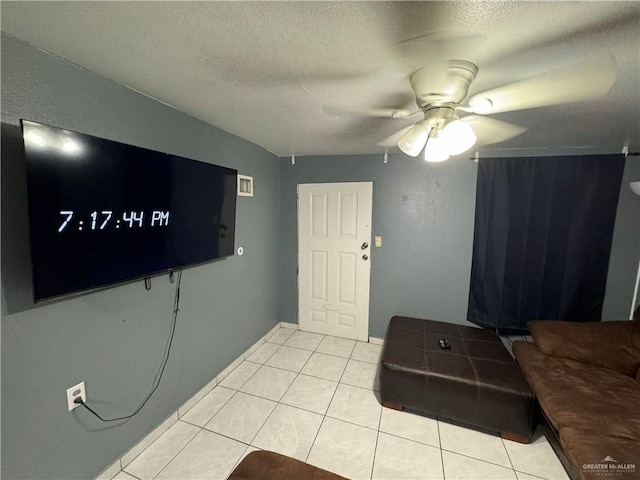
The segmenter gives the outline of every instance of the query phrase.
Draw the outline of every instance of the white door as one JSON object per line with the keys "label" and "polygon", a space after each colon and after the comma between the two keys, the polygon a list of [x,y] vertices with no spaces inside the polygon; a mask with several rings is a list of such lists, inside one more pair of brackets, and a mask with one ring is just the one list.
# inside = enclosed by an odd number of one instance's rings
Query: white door
{"label": "white door", "polygon": [[298,282],[299,328],[303,330],[364,341],[368,341],[371,250],[372,182],[353,183],[298,184],[298,259],[299,273]]}

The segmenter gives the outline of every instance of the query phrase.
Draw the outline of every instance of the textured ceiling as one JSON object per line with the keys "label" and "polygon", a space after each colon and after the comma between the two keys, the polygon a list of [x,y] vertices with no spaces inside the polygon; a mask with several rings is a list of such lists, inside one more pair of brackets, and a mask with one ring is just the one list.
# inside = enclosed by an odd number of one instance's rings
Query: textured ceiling
{"label": "textured ceiling", "polygon": [[2,2],[2,30],[19,38],[159,100],[281,155],[369,153],[385,151],[375,144],[413,121],[329,114],[327,108],[360,109],[379,107],[416,109],[408,76],[419,67],[430,64],[430,52],[420,53],[421,41],[405,42],[428,34],[428,39],[445,39],[446,55],[474,62],[480,70],[469,91],[470,95],[548,71],[604,51],[615,56],[619,69],[616,83],[606,95],[595,100],[492,115],[496,118],[528,128],[524,134],[502,143],[480,148],[481,152],[549,147],[606,147],[618,152],[624,144],[640,144],[640,2],[475,2],[75,2]]}

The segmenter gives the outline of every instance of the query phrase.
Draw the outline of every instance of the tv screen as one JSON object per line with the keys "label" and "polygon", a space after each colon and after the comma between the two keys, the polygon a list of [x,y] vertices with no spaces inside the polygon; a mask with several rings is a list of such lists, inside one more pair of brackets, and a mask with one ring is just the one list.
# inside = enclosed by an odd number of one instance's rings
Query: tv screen
{"label": "tv screen", "polygon": [[234,250],[237,170],[231,169],[24,120],[22,129],[27,169],[27,182],[34,296],[35,301],[87,290],[232,255]]}

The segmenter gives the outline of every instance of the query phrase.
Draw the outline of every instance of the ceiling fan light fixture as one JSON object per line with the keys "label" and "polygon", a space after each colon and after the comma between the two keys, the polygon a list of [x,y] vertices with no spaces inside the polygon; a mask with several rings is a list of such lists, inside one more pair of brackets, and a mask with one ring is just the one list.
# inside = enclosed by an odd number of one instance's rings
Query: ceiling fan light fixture
{"label": "ceiling fan light fixture", "polygon": [[424,159],[429,162],[441,162],[447,160],[450,156],[448,147],[447,143],[444,138],[440,135],[435,134],[429,137],[425,148],[424,155]]}
{"label": "ceiling fan light fixture", "polygon": [[477,137],[471,127],[466,123],[459,120],[454,120],[446,125],[441,133],[440,138],[445,142],[449,155],[458,155],[468,150],[474,146],[477,140]]}
{"label": "ceiling fan light fixture", "polygon": [[397,144],[401,151],[410,156],[417,157],[424,147],[429,137],[430,128],[425,121],[422,121],[417,123],[413,126],[399,139]]}

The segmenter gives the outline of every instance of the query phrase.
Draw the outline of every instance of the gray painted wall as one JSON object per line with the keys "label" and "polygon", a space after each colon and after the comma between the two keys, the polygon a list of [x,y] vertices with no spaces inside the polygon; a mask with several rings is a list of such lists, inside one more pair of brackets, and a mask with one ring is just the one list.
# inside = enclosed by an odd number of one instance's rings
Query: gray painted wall
{"label": "gray painted wall", "polygon": [[[372,250],[372,271],[370,335],[382,337],[389,318],[395,314],[419,316],[465,324],[472,248],[477,165],[464,159],[435,165],[393,154],[385,165],[381,156],[298,157],[295,167],[258,147],[3,34],[2,43],[2,478],[89,478],[98,473],[178,407],[280,320],[295,322],[297,306],[296,184],[313,182],[374,181],[373,234],[383,236],[383,248]],[[256,198],[238,198],[236,246],[243,246],[246,254],[184,271],[181,310],[172,354],[161,387],[140,414],[120,427],[105,426],[83,411],[66,412],[65,389],[84,379],[90,400],[105,416],[128,414],[147,393],[160,362],[168,334],[174,290],[166,277],[155,277],[150,293],[138,282],[34,307],[31,300],[24,166],[20,153],[19,118],[26,118],[132,144],[236,168],[255,177]],[[628,191],[628,181],[640,179],[640,161],[629,157],[616,222],[604,317],[623,318],[627,317],[640,250],[640,199]]]}
{"label": "gray painted wall", "polygon": [[[629,156],[626,162],[619,200],[612,246],[605,299],[603,310],[603,318],[612,320],[629,318],[634,287],[640,259],[640,196],[635,195],[629,188],[629,181],[640,181],[640,157]],[[635,152],[640,151],[640,146],[634,146],[629,149]],[[640,298],[636,303],[640,303]]]}
{"label": "gray painted wall", "polygon": [[[383,337],[389,318],[394,315],[409,315],[455,323],[466,324],[474,224],[477,164],[462,158],[439,164],[433,164],[401,155],[390,155],[388,164],[383,163],[382,155],[362,156],[298,157],[294,166],[288,158],[281,159],[281,189],[282,230],[280,276],[280,318],[284,321],[297,321],[296,271],[297,265],[296,184],[350,181],[373,181],[373,235],[382,235],[383,248],[372,248],[370,319],[370,336]],[[633,195],[628,186],[629,181],[640,180],[640,158],[628,157],[617,214],[603,315],[603,319],[624,319],[628,317],[640,251],[640,197]],[[560,151],[556,154],[571,154],[576,152]],[[523,156],[538,152],[521,152]]]}
{"label": "gray painted wall", "polygon": [[296,272],[297,264],[296,185],[302,183],[373,181],[373,204],[372,235],[382,235],[383,247],[371,249],[371,263],[370,336],[383,337],[389,318],[395,314],[436,319],[453,323],[468,324],[466,318],[473,236],[477,164],[467,160],[463,160],[434,164],[400,155],[389,155],[388,163],[384,165],[382,155],[366,155],[362,156],[298,157],[294,166],[285,157],[281,161],[281,218],[282,224],[280,293],[280,318],[284,321],[297,321],[297,297]]}
{"label": "gray painted wall", "polygon": [[[175,410],[278,322],[277,255],[279,232],[279,160],[267,151],[52,55],[3,34],[2,43],[2,478],[51,479],[92,478]],[[146,292],[142,281],[37,306],[32,305],[24,167],[20,149],[19,118],[25,118],[115,140],[230,167],[255,177],[255,198],[238,198],[236,246],[244,246],[245,254],[183,271],[181,306],[172,352],[161,385],[144,409],[136,417],[119,426],[103,424],[81,408],[69,414],[64,391],[84,379],[90,403],[105,416],[128,415],[147,394],[160,365],[169,332],[175,290],[166,276],[153,278],[153,290]]]}

